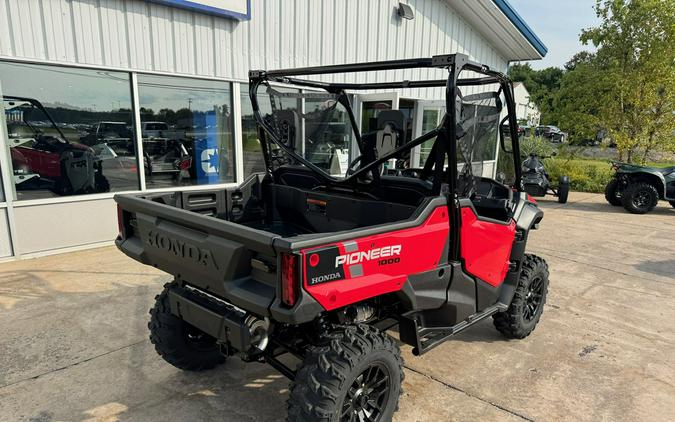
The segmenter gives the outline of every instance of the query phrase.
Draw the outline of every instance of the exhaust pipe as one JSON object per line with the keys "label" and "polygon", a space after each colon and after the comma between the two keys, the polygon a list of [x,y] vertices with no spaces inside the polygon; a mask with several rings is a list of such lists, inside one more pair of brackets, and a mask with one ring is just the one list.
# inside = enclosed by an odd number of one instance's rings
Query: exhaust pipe
{"label": "exhaust pipe", "polygon": [[268,318],[261,319],[249,314],[245,321],[245,324],[248,328],[250,336],[250,343],[251,347],[259,350],[260,351],[264,351],[269,343],[269,331],[270,323]]}

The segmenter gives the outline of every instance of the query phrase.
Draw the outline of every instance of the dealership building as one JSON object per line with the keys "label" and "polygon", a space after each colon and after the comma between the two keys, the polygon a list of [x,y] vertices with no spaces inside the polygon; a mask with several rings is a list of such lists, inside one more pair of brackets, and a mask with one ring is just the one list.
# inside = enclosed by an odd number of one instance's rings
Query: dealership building
{"label": "dealership building", "polygon": [[[112,244],[117,233],[115,193],[129,192],[193,191],[208,185],[213,188],[233,186],[264,167],[248,92],[248,69],[270,69],[432,56],[438,54],[465,53],[473,60],[505,73],[511,61],[540,59],[547,53],[545,46],[506,0],[131,0],[1,0],[0,5],[0,92],[3,96],[3,111],[0,115],[0,261]],[[352,94],[351,101],[362,130],[381,109],[402,110],[414,137],[438,125],[445,111],[442,87]],[[408,69],[367,74],[336,75],[333,80],[363,82],[444,78],[448,74],[439,69]],[[412,151],[410,166],[418,166],[430,150],[423,144]],[[497,148],[484,164],[484,172],[495,175]]]}

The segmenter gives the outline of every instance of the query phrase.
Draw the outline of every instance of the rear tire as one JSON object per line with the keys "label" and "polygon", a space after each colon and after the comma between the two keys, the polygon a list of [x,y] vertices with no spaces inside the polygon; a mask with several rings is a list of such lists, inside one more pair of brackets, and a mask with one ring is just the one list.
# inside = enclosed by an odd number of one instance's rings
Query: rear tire
{"label": "rear tire", "polygon": [[97,172],[95,175],[95,192],[100,193],[105,192],[109,192],[110,190],[110,184],[107,178],[101,174]]}
{"label": "rear tire", "polygon": [[570,187],[569,182],[569,178],[566,176],[562,176],[558,186],[557,194],[558,192],[558,202],[562,204],[563,204],[567,203]]}
{"label": "rear tire", "polygon": [[[404,376],[399,348],[392,338],[386,334],[368,325],[338,327],[327,335],[323,343],[309,350],[291,385],[288,403],[288,421],[293,422],[305,421],[338,422],[354,415],[357,420],[365,420],[381,422],[390,421],[397,408]],[[370,414],[369,418],[358,419],[359,415]]]}
{"label": "rear tire", "polygon": [[168,283],[164,287],[163,292],[155,297],[155,306],[150,310],[151,319],[148,325],[150,332],[150,339],[159,355],[166,361],[179,369],[191,371],[201,371],[213,368],[224,362],[226,358],[220,352],[216,339],[201,331],[172,314],[170,308],[168,292],[172,284]]}
{"label": "rear tire", "polygon": [[533,331],[540,319],[546,300],[549,281],[548,266],[542,258],[526,253],[522,268],[518,285],[512,301],[507,310],[493,315],[493,321],[495,328],[507,338],[520,339],[525,338]]}
{"label": "rear tire", "polygon": [[659,196],[657,191],[651,184],[643,182],[639,182],[630,185],[623,190],[621,199],[624,208],[628,211],[635,214],[644,214],[654,209],[658,202]]}
{"label": "rear tire", "polygon": [[621,206],[622,204],[621,198],[618,195],[618,187],[619,181],[614,177],[607,185],[604,192],[606,200],[610,204],[614,206]]}

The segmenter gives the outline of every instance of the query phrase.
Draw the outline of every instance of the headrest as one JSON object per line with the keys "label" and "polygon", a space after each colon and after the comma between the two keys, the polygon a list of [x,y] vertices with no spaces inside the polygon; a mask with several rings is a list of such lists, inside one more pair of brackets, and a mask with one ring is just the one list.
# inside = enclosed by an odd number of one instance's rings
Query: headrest
{"label": "headrest", "polygon": [[405,116],[403,112],[399,110],[383,110],[378,113],[377,120],[377,129],[379,130],[384,129],[385,125],[389,124],[396,130],[405,131]]}

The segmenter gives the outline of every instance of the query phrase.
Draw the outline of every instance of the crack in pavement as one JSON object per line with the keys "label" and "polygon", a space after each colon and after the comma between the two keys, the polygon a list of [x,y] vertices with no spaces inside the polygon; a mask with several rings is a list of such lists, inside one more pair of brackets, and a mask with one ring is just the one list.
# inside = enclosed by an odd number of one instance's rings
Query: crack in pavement
{"label": "crack in pavement", "polygon": [[531,422],[535,422],[535,420],[515,411],[505,407],[497,403],[491,401],[472,394],[456,386],[430,375],[424,373],[411,367],[404,365],[404,368],[424,377],[441,384],[447,388],[460,392],[470,397],[480,401],[526,421]]}
{"label": "crack in pavement", "polygon": [[64,370],[65,370],[83,363],[86,363],[100,357],[106,356],[119,351],[132,347],[145,342],[145,339],[144,339],[137,342],[127,345],[84,359],[80,361],[75,362],[62,367],[56,368],[40,374],[19,380],[0,386],[0,390],[4,389],[11,386],[28,381],[34,380],[47,375]]}

